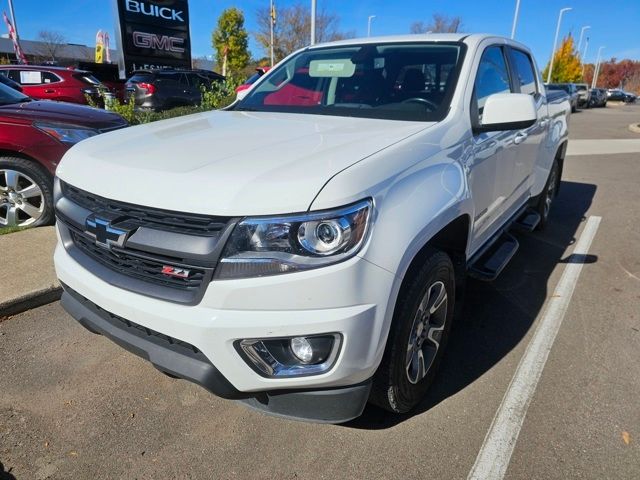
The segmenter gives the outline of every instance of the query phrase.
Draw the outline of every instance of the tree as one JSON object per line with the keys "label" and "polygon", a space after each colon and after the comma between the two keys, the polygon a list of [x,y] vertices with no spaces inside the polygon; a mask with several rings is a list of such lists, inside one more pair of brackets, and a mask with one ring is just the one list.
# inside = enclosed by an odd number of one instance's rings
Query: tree
{"label": "tree", "polygon": [[[640,61],[626,59],[618,62],[616,58],[612,58],[607,61],[602,61],[598,78],[597,86],[603,88],[621,88],[636,93],[640,93]],[[590,84],[592,83],[595,66],[594,64],[585,64],[585,70],[584,81]]]}
{"label": "tree", "polygon": [[414,34],[429,33],[456,33],[462,29],[462,19],[458,16],[450,17],[440,14],[434,14],[430,23],[426,24],[421,21],[416,22],[411,25],[410,32]]}
{"label": "tree", "polygon": [[54,63],[55,63],[58,54],[62,48],[67,42],[65,36],[59,32],[47,30],[43,30],[39,32],[37,39],[40,43],[39,54]]}
{"label": "tree", "polygon": [[222,67],[222,75],[227,75],[227,69],[235,73],[244,69],[247,65],[250,59],[248,48],[248,34],[244,26],[244,15],[239,9],[232,7],[223,11],[218,20],[217,28],[212,35],[212,46],[216,50],[217,64]]}
{"label": "tree", "polygon": [[[581,82],[582,78],[582,65],[574,45],[573,36],[570,34],[564,38],[558,50],[554,53],[551,83]],[[543,77],[546,81],[549,69],[549,62],[542,73]]]}
{"label": "tree", "polygon": [[[311,14],[310,9],[306,4],[297,4],[292,6],[279,8],[276,12],[276,23],[274,27],[274,52],[275,60],[278,61],[293,52],[308,45],[310,41],[311,24],[310,19]],[[339,40],[354,37],[354,32],[344,32],[339,30],[339,16],[333,13],[329,13],[325,10],[319,10],[316,16],[316,42],[323,42]],[[270,12],[269,7],[257,9],[257,22],[258,28],[254,35],[258,43],[263,46],[265,53],[269,57],[270,43]]]}

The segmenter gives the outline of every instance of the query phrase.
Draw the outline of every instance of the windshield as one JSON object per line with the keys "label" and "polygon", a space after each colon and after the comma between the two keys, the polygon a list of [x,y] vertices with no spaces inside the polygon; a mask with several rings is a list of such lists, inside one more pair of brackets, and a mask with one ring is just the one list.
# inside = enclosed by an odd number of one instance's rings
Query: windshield
{"label": "windshield", "polygon": [[331,115],[400,120],[423,121],[437,121],[442,119],[448,111],[462,61],[464,46],[459,43],[422,43],[371,44],[316,48],[303,51],[289,59],[268,74],[234,109],[240,110]]}
{"label": "windshield", "polygon": [[6,105],[25,102],[31,100],[29,97],[13,89],[2,83],[0,83],[0,105]]}

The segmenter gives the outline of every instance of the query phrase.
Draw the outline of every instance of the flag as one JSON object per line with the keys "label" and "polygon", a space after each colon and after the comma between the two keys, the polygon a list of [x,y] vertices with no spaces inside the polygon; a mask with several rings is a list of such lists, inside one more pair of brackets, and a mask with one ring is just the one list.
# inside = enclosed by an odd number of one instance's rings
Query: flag
{"label": "flag", "polygon": [[272,23],[274,26],[276,23],[276,11],[275,2],[272,2],[271,6],[271,10],[270,15]]}
{"label": "flag", "polygon": [[108,32],[104,32],[104,41],[105,59],[107,63],[111,63],[110,50],[110,38]]}
{"label": "flag", "polygon": [[3,17],[4,21],[7,26],[9,34],[9,38],[12,40],[13,44],[14,50],[16,57],[21,64],[26,64],[28,63],[20,47],[16,34],[15,30],[8,17],[6,13],[7,12],[3,12]]}
{"label": "flag", "polygon": [[102,31],[103,30],[99,30],[96,35],[95,59],[95,63],[99,63],[99,64],[103,63],[104,59],[104,35]]}

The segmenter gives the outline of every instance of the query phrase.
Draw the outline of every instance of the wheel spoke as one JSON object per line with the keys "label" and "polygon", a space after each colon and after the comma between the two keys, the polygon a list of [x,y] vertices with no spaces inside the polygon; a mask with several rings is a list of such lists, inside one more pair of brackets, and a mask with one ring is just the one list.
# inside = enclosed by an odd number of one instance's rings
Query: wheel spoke
{"label": "wheel spoke", "polygon": [[6,182],[7,187],[12,188],[10,189],[16,190],[18,186],[18,181],[20,176],[19,172],[12,170],[4,170]]}
{"label": "wheel spoke", "polygon": [[39,197],[43,194],[41,190],[36,184],[32,184],[27,187],[17,192],[17,193],[21,194],[24,198],[30,198]]}
{"label": "wheel spoke", "polygon": [[5,218],[5,222],[4,225],[9,227],[16,226],[17,226],[17,211],[15,207],[10,205],[7,205],[7,210]]}
{"label": "wheel spoke", "polygon": [[438,292],[433,301],[429,310],[429,314],[432,315],[438,311],[443,304],[447,300],[447,296],[446,289],[442,282],[438,282],[431,287],[431,289],[438,288]]}
{"label": "wheel spoke", "polygon": [[36,219],[38,219],[42,212],[42,207],[39,208],[32,205],[26,202],[25,202],[20,205],[16,206],[28,215],[35,220]]}

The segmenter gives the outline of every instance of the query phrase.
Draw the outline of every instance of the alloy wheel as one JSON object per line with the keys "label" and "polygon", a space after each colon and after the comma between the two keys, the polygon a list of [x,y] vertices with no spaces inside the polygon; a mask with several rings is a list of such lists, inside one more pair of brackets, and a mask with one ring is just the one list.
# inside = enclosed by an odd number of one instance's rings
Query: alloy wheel
{"label": "alloy wheel", "polygon": [[547,218],[550,212],[551,206],[555,193],[557,185],[557,168],[553,167],[551,171],[547,189],[545,193],[544,204],[543,209],[544,218]]}
{"label": "alloy wheel", "polygon": [[443,282],[437,281],[427,289],[417,310],[414,319],[407,348],[406,359],[406,368],[407,378],[412,384],[416,384],[426,376],[437,355],[445,325],[447,316],[447,291]]}
{"label": "alloy wheel", "polygon": [[21,172],[10,169],[0,169],[0,227],[22,227],[31,225],[35,223],[43,216],[45,207],[45,200],[43,191],[33,178]]}

